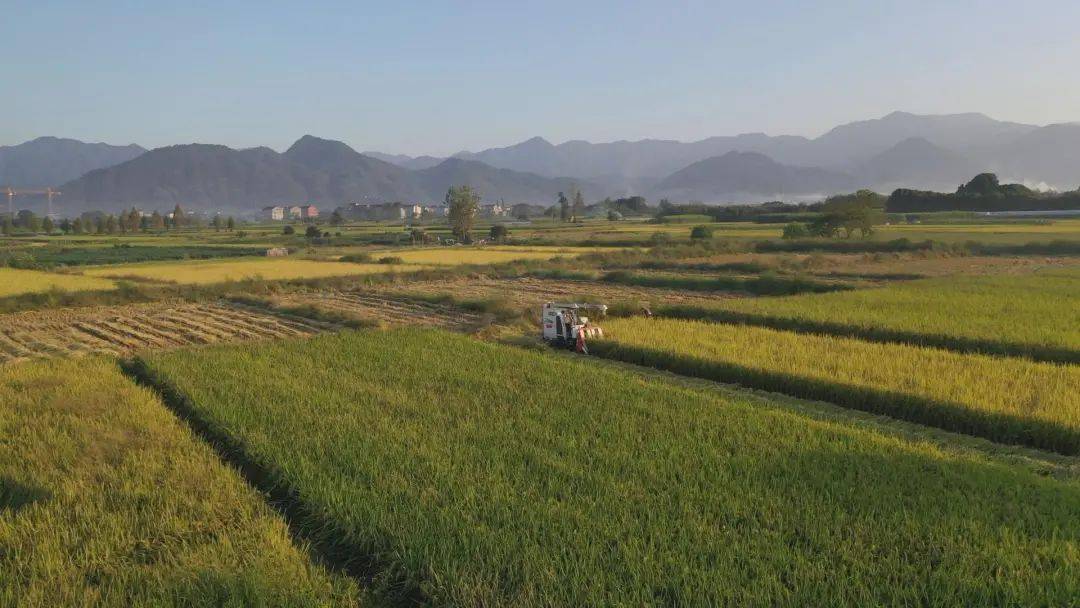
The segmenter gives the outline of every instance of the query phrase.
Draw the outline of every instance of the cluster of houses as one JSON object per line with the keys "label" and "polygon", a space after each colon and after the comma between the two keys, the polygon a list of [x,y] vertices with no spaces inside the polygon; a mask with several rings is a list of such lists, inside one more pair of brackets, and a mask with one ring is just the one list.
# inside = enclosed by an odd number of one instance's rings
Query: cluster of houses
{"label": "cluster of houses", "polygon": [[268,219],[274,221],[283,221],[287,219],[300,220],[313,220],[319,216],[319,210],[313,205],[280,205],[264,207],[262,211],[264,219]]}
{"label": "cluster of houses", "polygon": [[[396,203],[352,203],[338,209],[342,216],[351,220],[368,221],[409,221],[430,218],[447,217],[447,206],[442,204],[428,205],[394,202]],[[319,218],[319,210],[313,205],[278,205],[265,207],[261,210],[263,219],[274,221],[297,220],[307,221]],[[499,203],[482,205],[478,211],[478,216],[493,218],[506,217],[510,215],[510,208]]]}
{"label": "cluster of houses", "polygon": [[[409,221],[424,218],[434,218],[447,217],[447,206],[442,204],[426,205],[407,203],[353,203],[340,208],[342,215],[350,219],[368,221]],[[479,215],[483,217],[504,217],[509,215],[509,209],[500,204],[482,205],[479,210]]]}

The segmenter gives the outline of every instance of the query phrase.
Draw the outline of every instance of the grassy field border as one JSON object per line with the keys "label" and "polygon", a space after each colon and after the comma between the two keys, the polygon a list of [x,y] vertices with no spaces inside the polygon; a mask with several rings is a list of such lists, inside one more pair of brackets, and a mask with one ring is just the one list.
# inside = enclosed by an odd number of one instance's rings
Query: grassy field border
{"label": "grassy field border", "polygon": [[590,354],[642,366],[651,367],[684,375],[780,393],[798,398],[822,401],[862,411],[889,416],[950,431],[984,438],[992,441],[1052,451],[1068,456],[1080,456],[1080,434],[1052,423],[998,413],[974,411],[959,404],[897,392],[800,377],[784,373],[760,370],[731,363],[704,360],[684,355],[676,355],[659,350],[621,344],[614,340],[593,340],[589,344]]}
{"label": "grassy field border", "polygon": [[1080,364],[1080,351],[1067,348],[974,338],[943,334],[932,334],[884,328],[871,328],[835,322],[810,320],[709,308],[684,304],[671,304],[654,308],[653,313],[660,317],[762,327],[800,333],[852,338],[879,343],[895,343],[936,348],[962,353],[1022,357],[1041,362],[1068,364]]}

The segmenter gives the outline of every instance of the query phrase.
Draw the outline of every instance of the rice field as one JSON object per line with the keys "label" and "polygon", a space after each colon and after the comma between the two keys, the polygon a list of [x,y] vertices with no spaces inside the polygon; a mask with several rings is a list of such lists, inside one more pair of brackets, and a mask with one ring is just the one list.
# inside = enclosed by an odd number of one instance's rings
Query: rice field
{"label": "rice field", "polygon": [[324,261],[304,259],[263,257],[255,258],[120,265],[89,269],[82,272],[87,277],[105,277],[182,284],[209,284],[256,279],[277,280],[311,279],[416,270],[416,266],[376,264],[358,264],[334,261]]}
{"label": "rice field", "polygon": [[1007,443],[1020,444],[1075,455],[1080,454],[1080,367],[959,353],[907,345],[874,343],[853,339],[793,333],[764,328],[667,319],[637,318],[605,320],[605,339],[591,343],[590,350],[597,354],[695,376],[821,400]]}
{"label": "rice field", "polygon": [[33,293],[42,293],[55,290],[76,291],[107,290],[115,288],[115,282],[104,278],[63,274],[41,271],[0,267],[0,298]]}
{"label": "rice field", "polygon": [[449,294],[464,299],[504,299],[514,304],[538,309],[545,301],[585,301],[612,304],[635,302],[653,305],[678,303],[704,305],[723,297],[738,297],[734,292],[714,292],[706,294],[696,291],[622,285],[593,281],[524,277],[500,279],[485,277],[470,278],[464,279],[452,279],[412,281],[391,287],[384,287],[379,291],[409,295]]}
{"label": "rice field", "polygon": [[360,593],[355,583],[313,564],[305,547],[293,543],[283,520],[231,469],[179,422],[151,392],[135,385],[121,373],[115,362],[94,358],[28,362],[0,369],[0,605],[33,607],[224,606],[358,606]]}
{"label": "rice field", "polygon": [[1080,271],[1074,267],[1044,270],[1030,275],[952,277],[914,281],[878,288],[831,293],[772,298],[721,300],[710,306],[675,307],[660,312],[665,315],[748,323],[788,329],[853,336],[865,339],[923,344],[966,351],[1021,355],[1052,361],[1080,362]]}
{"label": "rice field", "polygon": [[901,224],[880,227],[874,238],[881,240],[908,238],[912,240],[923,240],[927,239],[944,242],[960,242],[972,240],[987,243],[1012,243],[1045,242],[1057,240],[1074,241],[1080,239],[1080,220],[1072,219],[1055,219],[1051,222],[1037,223],[1029,221],[999,222],[988,222]]}
{"label": "rice field", "polygon": [[215,346],[151,355],[139,361],[143,373],[214,432],[222,435],[240,457],[269,472],[269,483],[296,495],[305,516],[295,524],[366,562],[381,565],[374,577],[392,588],[416,589],[430,605],[1067,605],[1080,595],[1080,482],[1046,477],[979,452],[954,453],[882,431],[813,419],[751,401],[553,355],[488,344],[442,331],[401,330],[353,332],[247,346]]}

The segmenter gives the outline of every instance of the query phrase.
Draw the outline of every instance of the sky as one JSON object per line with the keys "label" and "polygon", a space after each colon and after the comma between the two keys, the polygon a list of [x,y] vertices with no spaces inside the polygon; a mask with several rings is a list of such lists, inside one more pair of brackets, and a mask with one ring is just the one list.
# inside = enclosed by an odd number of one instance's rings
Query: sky
{"label": "sky", "polygon": [[1080,120],[1080,3],[1074,0],[1014,2],[908,1],[728,2],[501,1],[297,2],[148,2],[0,0],[4,35],[0,43],[0,146],[46,135],[151,147],[194,142],[283,150],[305,133],[343,141],[359,150],[438,155],[512,144],[538,135],[556,143],[576,138],[595,142],[652,138],[691,140],[748,132],[817,136],[837,124],[882,116],[896,110],[923,113],[981,112],[998,119],[1039,124]]}

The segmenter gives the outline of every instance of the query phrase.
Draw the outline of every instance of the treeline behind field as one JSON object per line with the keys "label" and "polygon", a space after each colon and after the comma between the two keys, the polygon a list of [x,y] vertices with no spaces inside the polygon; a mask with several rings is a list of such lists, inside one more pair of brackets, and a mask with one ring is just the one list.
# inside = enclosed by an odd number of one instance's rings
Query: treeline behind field
{"label": "treeline behind field", "polygon": [[951,211],[1055,211],[1080,209],[1080,190],[1061,193],[1045,193],[1036,191],[1019,184],[1000,184],[996,175],[984,172],[960,187],[953,194],[909,189],[897,189],[889,197],[886,203],[886,211],[892,213]]}

